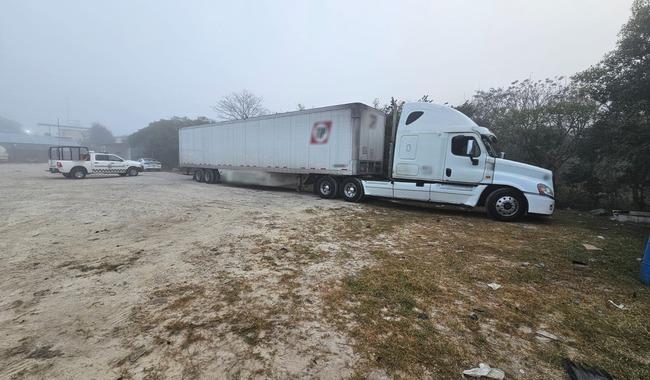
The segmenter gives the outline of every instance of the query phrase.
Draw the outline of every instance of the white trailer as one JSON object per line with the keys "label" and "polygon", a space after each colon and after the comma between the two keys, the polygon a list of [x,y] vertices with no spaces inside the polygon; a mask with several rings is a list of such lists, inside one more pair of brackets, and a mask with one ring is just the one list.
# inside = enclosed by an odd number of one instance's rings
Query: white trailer
{"label": "white trailer", "polygon": [[552,173],[545,169],[505,159],[495,150],[496,136],[486,128],[478,126],[466,116],[452,108],[428,103],[408,103],[404,105],[397,129],[387,131],[383,112],[359,103],[348,104],[219,123],[181,128],[179,132],[180,165],[193,172],[195,181],[211,183],[218,181],[224,172],[269,173],[266,178],[296,177],[299,184],[314,184],[315,191],[323,198],[343,197],[347,201],[357,202],[368,196],[450,204],[470,207],[485,206],[490,215],[501,220],[515,220],[527,213],[550,215],[554,210]]}
{"label": "white trailer", "polygon": [[277,173],[347,175],[380,175],[384,169],[385,115],[380,111],[359,103],[355,103],[265,116],[248,119],[181,128],[179,132],[179,157],[181,166],[197,169],[251,170]]}

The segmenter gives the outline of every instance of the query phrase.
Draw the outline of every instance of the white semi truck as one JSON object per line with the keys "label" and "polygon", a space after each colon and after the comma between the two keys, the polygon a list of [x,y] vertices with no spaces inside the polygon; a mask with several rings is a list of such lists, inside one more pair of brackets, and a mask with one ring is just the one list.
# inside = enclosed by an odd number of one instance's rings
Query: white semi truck
{"label": "white semi truck", "polygon": [[323,198],[341,197],[347,201],[358,202],[365,197],[380,197],[476,207],[485,206],[489,215],[499,220],[512,221],[526,214],[552,215],[554,208],[552,171],[506,159],[495,150],[496,136],[453,108],[429,103],[405,103],[396,129],[387,132],[385,114],[364,104],[354,103],[183,128],[179,130],[180,165],[192,173],[195,181],[213,183],[233,173],[265,173],[266,178],[293,179],[300,185],[314,184],[315,192]]}

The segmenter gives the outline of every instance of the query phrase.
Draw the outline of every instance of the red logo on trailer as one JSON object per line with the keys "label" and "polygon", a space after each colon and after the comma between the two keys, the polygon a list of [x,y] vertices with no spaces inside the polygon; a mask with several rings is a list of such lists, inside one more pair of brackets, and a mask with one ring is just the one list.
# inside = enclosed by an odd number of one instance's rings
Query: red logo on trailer
{"label": "red logo on trailer", "polygon": [[327,144],[331,131],[332,121],[319,121],[315,122],[312,128],[310,144]]}

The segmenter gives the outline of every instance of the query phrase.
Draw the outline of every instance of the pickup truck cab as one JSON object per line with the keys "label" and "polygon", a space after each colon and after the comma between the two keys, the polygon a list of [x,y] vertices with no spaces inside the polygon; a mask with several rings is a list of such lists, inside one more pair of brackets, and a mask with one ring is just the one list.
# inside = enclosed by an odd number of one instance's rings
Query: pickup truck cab
{"label": "pickup truck cab", "polygon": [[126,160],[114,154],[89,151],[87,147],[73,146],[56,146],[49,149],[49,171],[52,173],[60,173],[67,178],[82,179],[91,174],[117,174],[121,176],[136,176],[144,169],[140,162],[130,160]]}

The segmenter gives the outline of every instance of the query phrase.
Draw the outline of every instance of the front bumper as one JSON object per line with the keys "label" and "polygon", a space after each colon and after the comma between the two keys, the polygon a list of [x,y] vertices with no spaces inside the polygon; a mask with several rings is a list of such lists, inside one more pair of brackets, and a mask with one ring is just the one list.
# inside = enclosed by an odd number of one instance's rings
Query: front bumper
{"label": "front bumper", "polygon": [[550,197],[537,194],[525,193],[525,195],[528,205],[528,213],[535,214],[548,215],[552,215],[554,211],[555,201],[554,199]]}

